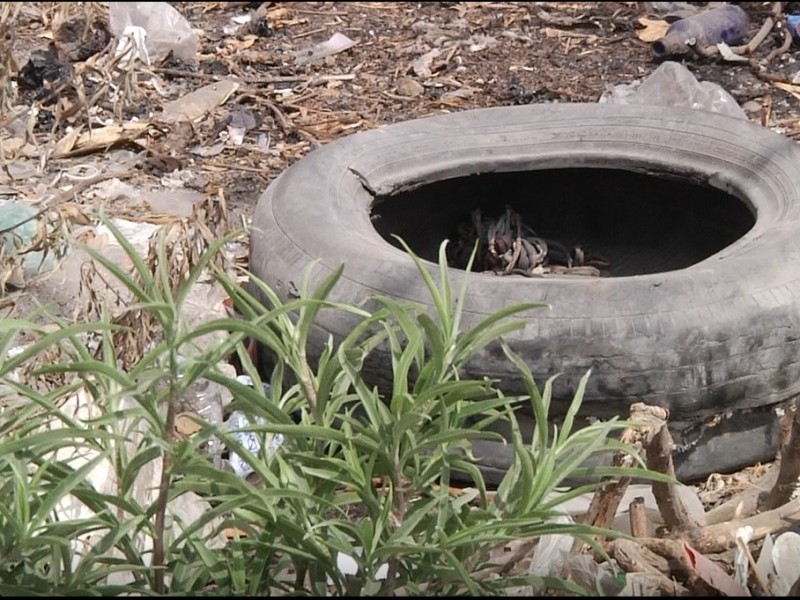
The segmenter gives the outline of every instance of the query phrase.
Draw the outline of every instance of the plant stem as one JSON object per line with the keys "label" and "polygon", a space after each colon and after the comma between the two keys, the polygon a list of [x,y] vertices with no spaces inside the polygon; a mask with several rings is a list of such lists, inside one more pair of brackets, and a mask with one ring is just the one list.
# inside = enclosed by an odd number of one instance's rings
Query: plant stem
{"label": "plant stem", "polygon": [[165,422],[165,439],[167,443],[167,449],[162,456],[162,468],[159,486],[159,494],[156,501],[155,528],[153,543],[153,551],[152,566],[155,570],[154,575],[154,592],[160,595],[165,594],[165,573],[163,568],[165,561],[165,533],[166,515],[173,464],[173,459],[171,451],[172,445],[175,441],[174,430],[178,399],[178,388],[177,384],[178,370],[177,360],[174,351],[170,353],[170,375],[167,411]]}
{"label": "plant stem", "polygon": [[319,422],[319,415],[317,413],[317,398],[316,391],[313,384],[313,373],[304,356],[303,355],[301,362],[301,367],[302,371],[300,381],[315,418]]}
{"label": "plant stem", "polygon": [[[396,467],[393,473],[392,478],[393,492],[392,523],[396,530],[400,528],[404,520],[406,509],[406,491],[403,485],[403,479],[401,467],[397,462],[399,462],[399,456],[396,456]],[[393,584],[397,577],[398,571],[398,558],[393,555],[388,559],[388,569],[386,579],[387,583]],[[391,586],[387,589],[392,589]]]}

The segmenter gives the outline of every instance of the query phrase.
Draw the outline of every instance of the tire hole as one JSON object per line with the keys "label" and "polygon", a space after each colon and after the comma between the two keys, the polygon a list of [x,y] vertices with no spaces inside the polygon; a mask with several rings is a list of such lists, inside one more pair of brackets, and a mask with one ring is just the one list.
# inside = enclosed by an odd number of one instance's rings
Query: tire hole
{"label": "tire hole", "polygon": [[[470,222],[472,211],[477,207],[485,217],[499,217],[508,205],[540,236],[556,241],[568,248],[579,246],[606,259],[609,265],[602,275],[618,277],[673,271],[694,265],[720,251],[746,234],[755,225],[755,216],[746,202],[730,194],[689,179],[639,173],[617,169],[587,168],[567,168],[535,171],[479,174],[439,181],[390,196],[378,198],[373,206],[372,221],[378,233],[392,245],[400,247],[391,234],[400,235],[421,258],[436,262],[441,241],[447,237],[451,247],[459,238],[459,226]],[[451,267],[464,268],[464,264],[453,258]]]}

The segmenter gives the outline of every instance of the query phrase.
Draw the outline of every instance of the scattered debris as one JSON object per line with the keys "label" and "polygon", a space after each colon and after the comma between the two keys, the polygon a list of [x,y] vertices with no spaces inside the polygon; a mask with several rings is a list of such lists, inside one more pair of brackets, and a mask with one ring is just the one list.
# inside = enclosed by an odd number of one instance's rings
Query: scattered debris
{"label": "scattered debris", "polygon": [[197,121],[203,118],[216,107],[225,103],[238,88],[240,84],[231,80],[225,80],[209,84],[164,105],[163,111],[159,117],[166,122]]}
{"label": "scattered debris", "polygon": [[432,76],[432,70],[431,68],[434,60],[440,56],[441,52],[438,48],[434,48],[413,61],[411,67],[415,75],[421,78],[426,79]]}
{"label": "scattered debris", "polygon": [[687,2],[644,2],[645,8],[649,14],[656,15],[670,22],[697,14],[702,9],[694,5]]}
{"label": "scattered debris", "polygon": [[603,258],[592,254],[579,245],[569,249],[559,242],[541,237],[529,226],[522,222],[522,217],[508,206],[499,218],[482,218],[480,209],[474,209],[471,214],[471,220],[458,226],[459,235],[452,250],[451,261],[458,268],[465,268],[477,240],[478,246],[474,270],[502,275],[516,274],[528,277],[541,277],[549,274],[592,276],[608,276],[609,262]]}
{"label": "scattered debris", "polygon": [[[219,238],[230,232],[231,226],[224,196],[220,194],[218,198],[208,197],[194,206],[190,217],[181,219],[171,218],[160,226],[113,220],[115,226],[142,256],[143,261],[154,273],[159,265],[159,245],[163,243],[171,294],[175,295],[204,252]],[[122,288],[121,284],[109,276],[102,266],[92,259],[80,265],[80,287],[83,304],[81,314],[83,319],[96,319],[110,302],[113,323],[124,326],[114,334],[113,340],[118,359],[124,368],[134,365],[160,334],[151,313],[140,310],[130,299],[130,291]],[[225,317],[226,311],[223,303],[226,296],[223,289],[207,273],[198,278],[184,302],[182,316],[187,327],[196,326],[211,319]],[[100,244],[110,244],[110,251],[119,246],[111,232],[96,229],[85,242],[97,249]],[[222,251],[214,256],[206,270],[215,268],[227,272],[232,271],[232,258]],[[191,343],[201,349],[223,337],[222,331],[193,339]],[[124,254],[116,261],[125,268],[130,268],[131,260]],[[142,277],[139,273],[133,273],[134,280]],[[115,259],[104,250],[106,258]],[[120,229],[125,224],[129,229]]]}
{"label": "scattered debris", "polygon": [[206,158],[216,156],[220,154],[224,151],[225,147],[225,143],[221,141],[207,147],[203,147],[197,146],[189,149],[189,152],[194,155]]}
{"label": "scattered debris", "polygon": [[82,62],[103,51],[112,39],[106,22],[102,15],[92,15],[82,14],[59,22],[54,32],[53,40],[58,56],[71,63]]}
{"label": "scattered debris", "polygon": [[[109,452],[102,452],[77,441],[71,445],[65,441],[51,458],[62,461],[76,470],[95,462],[85,474],[85,480],[91,484],[98,493],[116,496],[122,483],[117,479],[118,467],[112,463],[115,454],[133,456],[144,438],[146,428],[139,423],[134,399],[126,396],[117,401],[120,416],[116,424],[126,435],[110,435]],[[97,427],[96,420],[104,415],[107,408],[85,388],[81,387],[60,406],[61,412],[69,417],[69,424],[74,427]],[[169,500],[167,512],[177,533],[187,524],[197,522],[212,508],[210,503],[192,491]],[[132,496],[141,506],[153,506],[159,493],[161,474],[161,461],[149,460],[136,470],[132,481],[127,483],[133,491]],[[75,564],[82,559],[92,560],[94,546],[102,544],[110,529],[101,525],[71,541]],[[52,508],[57,520],[91,519],[95,514],[77,495],[67,494]],[[228,541],[218,531],[222,518],[216,517],[203,526],[209,548],[223,548]],[[137,548],[144,553],[151,552],[153,545],[153,535],[131,536]],[[133,583],[133,575],[129,572],[111,572],[107,583],[119,585]],[[65,421],[54,416],[46,426],[54,430],[65,427]]]}
{"label": "scattered debris", "polygon": [[85,130],[81,127],[75,128],[66,135],[56,144],[52,158],[65,158],[81,156],[96,152],[104,152],[116,146],[129,143],[144,135],[150,126],[148,122],[132,121],[121,125],[113,125]]}
{"label": "scattered debris", "polygon": [[145,41],[147,33],[144,28],[132,25],[129,25],[124,28],[115,51],[115,55],[119,60],[119,66],[123,69],[127,69],[138,61],[140,61],[147,66],[151,66],[151,60]]}
{"label": "scattered debris", "polygon": [[[178,407],[175,424],[177,434],[182,437],[188,438],[200,431],[204,424],[217,427],[222,424],[224,411],[229,405],[232,399],[231,393],[226,387],[204,378],[197,380],[184,391]],[[223,444],[216,438],[211,436],[205,445],[204,450],[210,457],[213,464],[218,468],[222,468]],[[230,365],[222,364],[218,367],[227,375],[232,377],[235,373],[235,369]]]}
{"label": "scattered debris", "polygon": [[792,588],[800,579],[800,562],[798,558],[800,554],[800,534],[794,531],[788,531],[779,535],[773,542],[771,534],[765,540],[756,566],[759,573],[763,592],[776,596],[789,596]]}
{"label": "scattered debris", "polygon": [[666,20],[658,19],[654,19],[647,17],[640,17],[637,22],[644,28],[637,30],[636,34],[637,38],[645,42],[651,43],[663,38],[666,34],[669,24]]}
{"label": "scattered debris", "polygon": [[[611,595],[637,594],[654,595],[684,595],[718,593],[729,595],[749,595],[746,581],[737,582],[726,570],[727,565],[700,553],[697,548],[721,529],[711,522],[711,514],[696,506],[697,498],[687,487],[664,481],[651,483],[652,496],[646,500],[640,486],[633,487],[629,478],[604,481],[598,491],[585,498],[589,505],[577,510],[576,502],[584,497],[571,498],[562,508],[570,513],[556,517],[553,522],[567,525],[575,520],[601,527],[618,528],[615,524],[620,515],[627,514],[632,538],[597,539],[605,554],[590,551],[589,544],[566,535],[547,535],[537,540],[521,540],[516,552],[506,558],[504,573],[520,573],[527,555],[531,556],[527,573],[541,577],[560,576],[579,583],[585,588]],[[673,443],[667,427],[668,412],[662,408],[638,403],[631,406],[630,426],[622,433],[621,440],[632,446],[650,469],[674,478],[671,449]],[[612,459],[616,466],[635,466],[636,456],[619,451]],[[718,548],[731,549],[737,543],[734,536],[726,537]],[[661,518],[658,534],[653,535],[653,514]],[[741,531],[736,516],[725,527]],[[540,583],[536,591],[546,595],[548,590]],[[604,559],[607,555],[614,559],[614,567]],[[619,568],[627,574],[619,577]],[[623,511],[627,502],[628,512]]]}
{"label": "scattered debris", "polygon": [[244,140],[244,136],[246,132],[259,126],[261,121],[258,117],[251,112],[241,108],[232,110],[226,119],[226,123],[228,138],[233,145],[238,146],[242,144]]}
{"label": "scattered debris", "polygon": [[396,83],[396,89],[397,93],[403,96],[411,98],[415,98],[423,95],[425,88],[420,83],[413,79],[406,77],[400,77]]}
{"label": "scattered debris", "polygon": [[69,80],[73,73],[71,66],[59,59],[56,49],[52,44],[46,48],[34,50],[28,61],[22,68],[16,78],[20,92],[35,92],[32,99],[44,101],[43,104],[51,104],[56,98],[51,92]]}
{"label": "scattered debris", "polygon": [[326,41],[308,48],[295,52],[295,65],[301,66],[315,62],[329,56],[342,52],[351,48],[357,43],[344,35],[337,32]]}
{"label": "scattered debris", "polygon": [[749,59],[741,55],[736,53],[724,42],[718,42],[716,46],[723,60],[730,62],[738,62],[749,63]]}

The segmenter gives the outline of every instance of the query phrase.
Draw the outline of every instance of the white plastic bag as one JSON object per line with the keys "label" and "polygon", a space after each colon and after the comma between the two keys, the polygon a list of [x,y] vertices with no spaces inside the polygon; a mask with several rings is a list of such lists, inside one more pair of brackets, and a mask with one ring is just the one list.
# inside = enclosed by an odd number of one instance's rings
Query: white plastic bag
{"label": "white plastic bag", "polygon": [[121,37],[128,26],[140,27],[146,32],[145,43],[150,58],[157,61],[164,59],[171,50],[177,59],[187,62],[195,62],[197,53],[197,37],[186,19],[174,8],[166,2],[109,2],[109,28],[114,36]]}

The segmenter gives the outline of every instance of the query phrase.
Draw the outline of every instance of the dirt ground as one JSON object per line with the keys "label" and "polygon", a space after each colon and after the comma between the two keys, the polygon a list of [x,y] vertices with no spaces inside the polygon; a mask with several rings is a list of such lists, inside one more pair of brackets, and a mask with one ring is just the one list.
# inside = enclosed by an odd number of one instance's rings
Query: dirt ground
{"label": "dirt ground", "polygon": [[[551,102],[596,102],[609,87],[648,76],[658,65],[648,43],[636,37],[647,7],[635,2],[579,3],[474,2],[382,3],[345,2],[317,3],[173,2],[198,33],[196,69],[174,61],[138,74],[139,81],[121,101],[99,98],[94,109],[94,124],[117,115],[154,124],[127,149],[146,152],[126,182],[140,190],[158,190],[163,178],[177,167],[184,187],[208,194],[223,192],[232,210],[247,220],[264,188],[282,171],[317,146],[355,132],[413,118],[480,107]],[[785,32],[776,27],[751,57],[750,64],[689,56],[683,62],[699,79],[721,84],[747,111],[753,120],[794,136],[800,129],[794,115],[797,91],[777,88],[763,73],[790,80],[796,70],[797,47],[770,57],[781,46]],[[193,125],[162,122],[164,104],[222,78],[232,78],[240,85],[223,103]],[[40,10],[26,9],[18,17],[13,57],[22,69],[34,50],[45,49],[58,14],[42,19]],[[38,141],[56,141],[87,120],[82,112],[57,120],[54,102],[44,103],[31,129]],[[51,176],[90,164],[101,174],[122,161],[119,151],[101,148],[81,156],[47,160],[46,174]],[[297,54],[336,34],[347,36],[355,46],[309,64],[298,65]],[[105,207],[110,213],[142,219],[170,212],[159,201],[121,202]],[[240,146],[225,140],[226,126],[235,112],[254,119]],[[742,3],[750,18],[749,32],[754,35],[771,12],[771,3]],[[81,210],[91,217],[100,203],[91,193],[77,196]],[[21,106],[31,102],[42,89],[29,86],[16,99]],[[62,92],[62,113],[76,104],[73,89]],[[16,177],[11,185],[25,196],[24,178]],[[237,24],[232,18],[252,15],[251,23]],[[73,49],[55,38],[62,55]],[[90,93],[91,74],[83,70],[86,90]],[[156,79],[156,85],[142,83],[149,75]],[[103,19],[103,4],[98,4],[98,18]],[[177,188],[167,185],[165,195]],[[111,147],[121,149],[127,140]]]}
{"label": "dirt ground", "polygon": [[[154,227],[187,218],[203,200],[225,198],[231,223],[246,227],[261,193],[276,176],[318,146],[367,129],[426,116],[483,107],[562,102],[595,102],[612,87],[646,77],[661,64],[654,57],[643,25],[664,20],[664,15],[639,2],[292,2],[171,2],[197,33],[196,65],[171,57],[126,66],[114,61],[114,43],[107,34],[108,3],[27,3],[0,24],[2,105],[0,115],[0,197],[56,208],[61,219],[86,240],[98,234],[94,227],[100,212],[132,222],[131,238],[146,236]],[[678,58],[698,79],[717,83],[729,92],[753,121],[792,138],[800,135],[800,86],[792,81],[800,71],[800,47],[788,44],[784,19],[799,3],[740,2],[749,16],[748,41],[773,17],[775,23],[752,54],[745,51],[740,62],[693,54]],[[74,310],[78,274],[62,267],[59,285],[20,285],[0,302],[6,316],[19,316],[39,303],[55,302],[65,317]],[[745,473],[711,480],[701,493],[707,508],[749,484]],[[330,40],[344,41],[349,48],[309,62],[314,46]],[[13,265],[0,256],[0,279],[14,281]],[[208,92],[204,98],[187,105],[188,94],[202,89]],[[246,262],[246,239],[237,256]],[[196,108],[194,120],[180,118]],[[225,80],[236,84],[224,90]]]}

